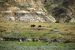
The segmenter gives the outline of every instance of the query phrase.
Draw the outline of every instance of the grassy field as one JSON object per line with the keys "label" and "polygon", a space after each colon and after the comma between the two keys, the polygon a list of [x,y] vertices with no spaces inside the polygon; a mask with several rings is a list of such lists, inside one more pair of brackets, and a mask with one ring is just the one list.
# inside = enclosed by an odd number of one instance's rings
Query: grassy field
{"label": "grassy field", "polygon": [[47,44],[49,43],[36,42],[13,42],[9,41],[8,43],[8,41],[4,42],[5,41],[0,41],[0,50],[75,50],[75,43],[65,43],[67,44],[61,43],[53,43]]}
{"label": "grassy field", "polygon": [[[33,41],[29,42],[20,42],[14,41],[16,42],[12,41],[0,41],[0,50],[75,50],[75,46],[74,48],[75,44],[74,41],[75,43],[75,24],[73,23],[63,23],[65,24],[61,23],[31,23],[17,22],[11,22],[7,21],[9,22],[0,22],[0,36],[13,37],[20,37],[35,38],[48,38],[46,39],[60,38],[68,39],[72,41],[71,43],[55,43],[41,42],[42,41],[38,42],[31,42]],[[35,25],[35,27],[31,27],[31,25]],[[41,25],[41,27],[38,26]]]}
{"label": "grassy field", "polygon": [[[17,22],[4,22],[2,23],[1,21],[0,26],[0,31],[1,29],[0,34],[0,36],[7,36],[12,37],[10,36],[15,37],[31,37],[29,38],[34,37],[38,37],[36,38],[41,37],[46,37],[51,38],[56,37],[54,38],[62,37],[66,37],[70,38],[73,37],[74,39],[75,33],[75,24],[73,23],[64,23],[66,24],[60,23],[31,23]],[[31,25],[35,25],[35,27],[31,27]],[[40,25],[41,25],[41,27],[37,27]],[[4,30],[6,31],[3,31]],[[4,32],[1,32],[2,31]]]}

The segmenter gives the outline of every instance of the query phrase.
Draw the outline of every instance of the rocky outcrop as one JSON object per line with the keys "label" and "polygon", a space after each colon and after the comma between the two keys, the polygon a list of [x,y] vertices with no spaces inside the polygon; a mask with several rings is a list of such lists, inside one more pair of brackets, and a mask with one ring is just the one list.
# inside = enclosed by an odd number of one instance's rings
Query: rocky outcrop
{"label": "rocky outcrop", "polygon": [[[12,0],[8,1],[8,0],[7,1],[6,3],[10,5],[9,8],[8,6],[6,11],[2,11],[3,15],[6,20],[10,20],[14,21],[18,20],[18,21],[31,22],[55,22],[55,19],[50,15],[48,15],[46,9],[45,9],[43,4],[42,1],[38,0]],[[14,5],[15,2],[17,4]],[[10,3],[12,2],[13,4]]]}
{"label": "rocky outcrop", "polygon": [[75,18],[75,17],[74,13],[75,14],[74,10],[75,12],[74,7],[75,2],[74,4],[75,1],[73,0],[56,0],[58,1],[54,0],[44,0],[45,7],[48,11],[56,20],[56,22],[71,22],[69,21],[73,18]]}

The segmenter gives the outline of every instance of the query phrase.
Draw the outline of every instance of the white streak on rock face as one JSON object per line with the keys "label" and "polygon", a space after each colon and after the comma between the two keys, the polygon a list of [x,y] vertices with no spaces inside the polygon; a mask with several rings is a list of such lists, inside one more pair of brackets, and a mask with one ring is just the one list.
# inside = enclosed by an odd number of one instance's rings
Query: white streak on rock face
{"label": "white streak on rock face", "polygon": [[45,12],[39,11],[35,12],[38,14],[45,14]]}
{"label": "white streak on rock face", "polygon": [[15,18],[14,17],[10,17],[11,20],[14,21],[15,21]]}
{"label": "white streak on rock face", "polygon": [[55,18],[51,17],[51,21],[54,22],[56,22]]}
{"label": "white streak on rock face", "polygon": [[45,22],[45,20],[41,17],[40,17],[35,14],[27,14],[25,15],[20,17],[20,21],[24,21],[35,22]]}
{"label": "white streak on rock face", "polygon": [[22,10],[18,10],[20,11],[16,11],[16,13],[21,13],[19,14],[26,13],[30,13],[30,12]]}
{"label": "white streak on rock face", "polygon": [[69,21],[71,22],[75,22],[75,18],[73,18]]}
{"label": "white streak on rock face", "polygon": [[50,15],[47,17],[51,22],[56,22],[55,18]]}
{"label": "white streak on rock face", "polygon": [[5,17],[5,19],[13,21],[15,21],[15,17],[8,15],[3,17]]}

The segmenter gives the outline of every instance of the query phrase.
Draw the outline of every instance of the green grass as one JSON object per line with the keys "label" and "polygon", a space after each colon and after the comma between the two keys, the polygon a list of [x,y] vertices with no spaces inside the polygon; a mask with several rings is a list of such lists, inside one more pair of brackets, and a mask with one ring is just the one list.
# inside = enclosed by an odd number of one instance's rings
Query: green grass
{"label": "green grass", "polygon": [[[40,38],[43,37],[41,38],[45,37],[50,39],[51,38],[60,38],[71,39],[75,39],[75,24],[73,23],[63,23],[65,24],[61,23],[31,23],[17,22],[9,22],[3,23],[4,22],[0,23],[0,26],[5,27],[2,29],[6,29],[6,32],[0,33],[0,36],[4,36],[15,37],[23,37],[34,38],[32,37],[36,38]],[[33,29],[31,26],[32,24],[36,25]],[[38,27],[40,25],[44,27],[38,28]],[[51,30],[58,30],[58,32],[54,31]],[[42,29],[40,30],[37,29]]]}
{"label": "green grass", "polygon": [[[75,24],[73,23],[63,23],[65,24],[59,23],[30,23],[16,22],[9,22],[3,23],[4,22],[0,23],[0,26],[4,27],[2,28],[7,30],[5,31],[7,32],[3,32],[1,33],[0,31],[0,36],[4,36],[15,37],[25,37],[32,38],[33,37],[38,38],[42,38],[40,37],[44,38],[45,38],[45,37],[50,39],[53,38],[63,38],[73,40],[75,41],[74,38],[75,40]],[[67,44],[63,43],[55,43],[41,42],[18,42],[14,41],[16,42],[8,41],[0,41],[0,50],[75,50],[75,46],[74,48],[75,44],[75,43],[65,43]],[[42,25],[44,27],[41,27],[41,30],[38,30],[38,25]],[[29,27],[33,24],[37,25],[36,26],[35,28]],[[55,30],[54,29],[58,30],[58,32],[54,31],[51,30]]]}
{"label": "green grass", "polygon": [[67,44],[61,43],[48,43],[36,42],[13,42],[11,41],[7,42],[9,41],[3,42],[5,41],[0,41],[0,50],[75,50],[75,43],[65,43]]}

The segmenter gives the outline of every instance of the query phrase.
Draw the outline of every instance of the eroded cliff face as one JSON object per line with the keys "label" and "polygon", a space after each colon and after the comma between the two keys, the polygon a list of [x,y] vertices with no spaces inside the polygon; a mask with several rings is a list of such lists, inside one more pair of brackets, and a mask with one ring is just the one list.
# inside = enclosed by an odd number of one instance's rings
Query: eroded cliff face
{"label": "eroded cliff face", "polygon": [[[8,9],[10,7],[17,7],[21,9],[21,10],[25,9],[23,10],[30,8],[32,8],[36,10],[40,10],[41,9],[43,5],[41,1],[39,0],[0,0],[0,7],[3,6],[7,8]],[[0,8],[0,10],[1,10],[1,9]],[[5,8],[5,10],[6,10],[6,9]]]}
{"label": "eroded cliff face", "polygon": [[6,10],[4,10],[2,11],[4,19],[5,18],[7,19],[5,20],[10,20],[14,21],[18,20],[18,21],[31,22],[55,22],[55,19],[51,16],[49,16],[45,8],[44,9],[44,5],[42,1],[43,0],[7,0],[7,2],[2,2],[6,4],[7,4]]}
{"label": "eroded cliff face", "polygon": [[[56,0],[58,1],[54,0],[1,0],[0,3],[1,1],[0,5],[0,9],[1,7],[0,12],[1,10],[4,17],[4,19],[6,15],[6,19],[11,20],[15,19],[13,20],[18,20],[21,21],[19,20],[27,21],[31,21],[29,22],[34,21],[39,18],[40,21],[45,22],[74,22],[75,17],[73,16],[75,16],[75,12],[73,11],[75,11],[74,7],[75,3],[74,5],[74,0]],[[12,15],[9,15],[10,14]]]}
{"label": "eroded cliff face", "polygon": [[15,1],[20,8],[22,8],[22,7],[26,9],[29,8],[33,8],[35,10],[40,10],[43,5],[42,4],[40,0],[17,0],[19,1],[16,0]]}
{"label": "eroded cliff face", "polygon": [[[44,5],[46,6],[44,6],[49,13],[55,18],[57,22],[74,22],[75,15],[75,11],[74,13],[75,9],[73,8],[75,8],[74,4],[75,6],[75,0],[44,0]],[[72,21],[72,19],[73,19],[73,20]]]}

